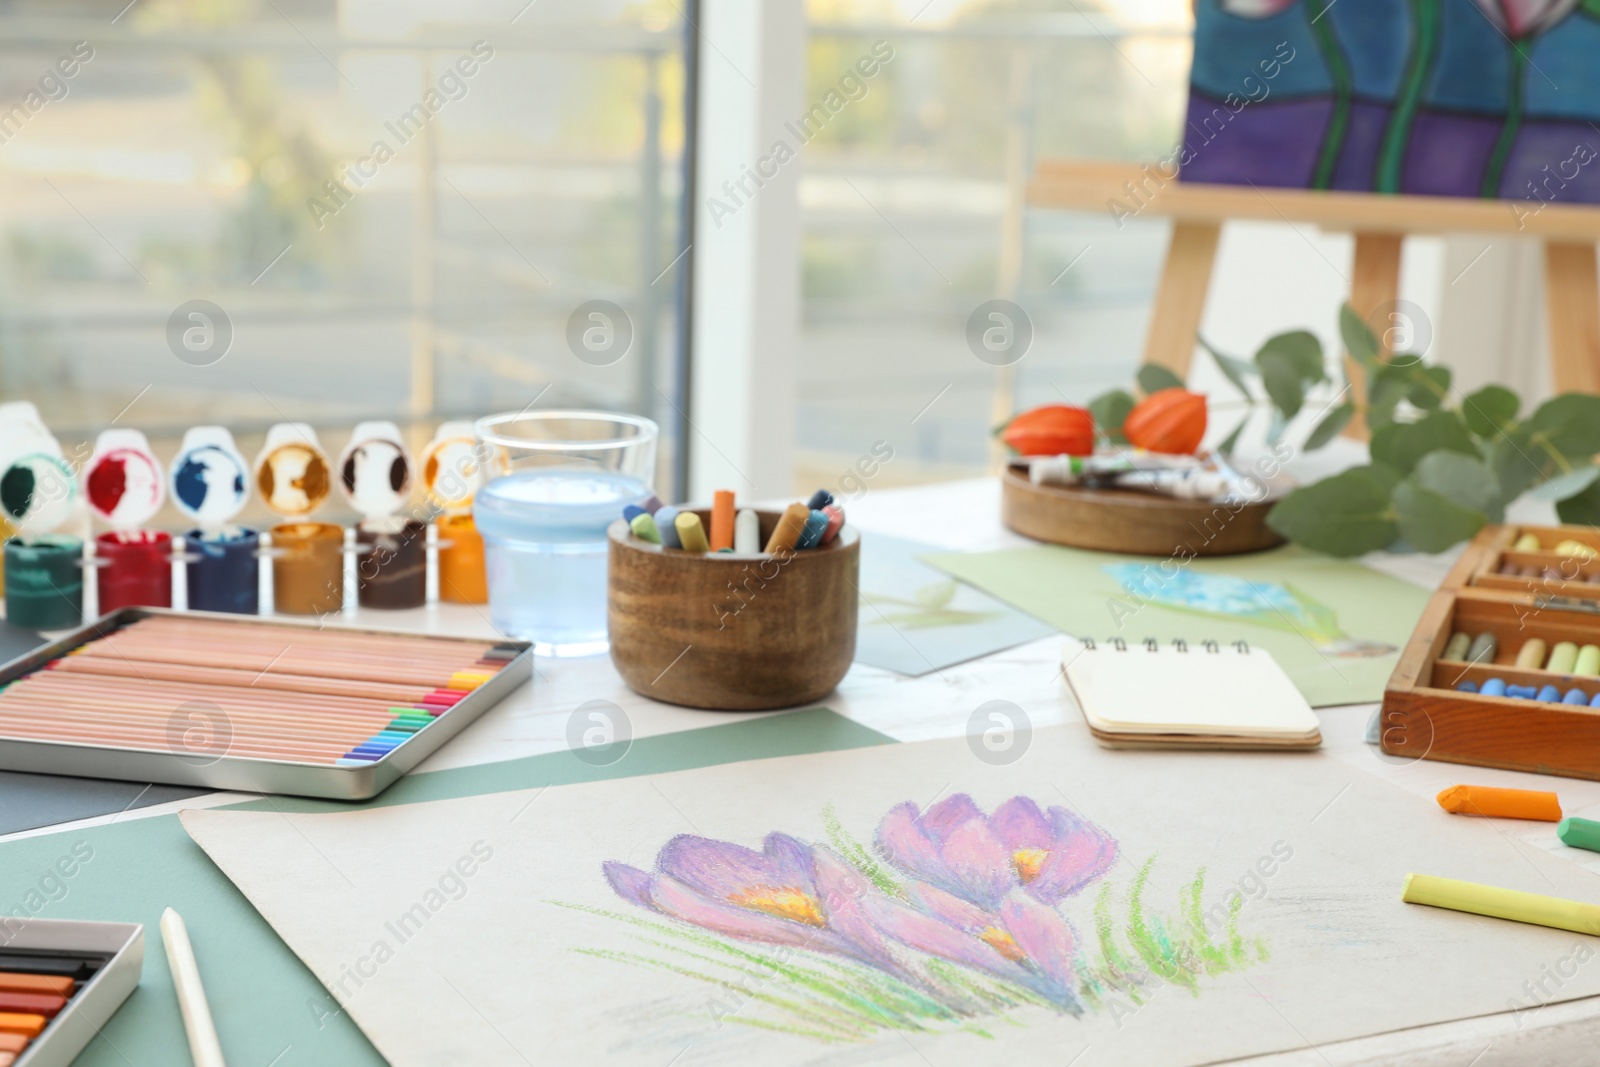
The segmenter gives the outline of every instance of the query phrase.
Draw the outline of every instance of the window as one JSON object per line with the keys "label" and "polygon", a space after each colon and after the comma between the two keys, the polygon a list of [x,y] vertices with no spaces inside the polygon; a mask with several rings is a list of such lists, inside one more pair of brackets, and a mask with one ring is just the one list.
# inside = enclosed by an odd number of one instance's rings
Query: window
{"label": "window", "polygon": [[[186,427],[215,422],[232,427],[248,457],[271,422],[310,421],[333,451],[360,418],[395,418],[418,448],[440,421],[530,405],[601,407],[651,415],[663,426],[664,491],[679,468],[685,107],[683,4],[527,0],[26,0],[0,5],[0,43],[7,73],[0,96],[0,384],[5,400],[32,399],[69,451],[111,423],[142,428],[168,458]],[[593,300],[623,308],[625,319],[573,314]]]}
{"label": "window", "polygon": [[[800,487],[828,484],[877,438],[891,439],[896,453],[876,484],[980,474],[989,464],[988,429],[1012,411],[1047,402],[1080,402],[1132,378],[1165,245],[1166,227],[1156,222],[1117,232],[1109,217],[1027,209],[1024,190],[1035,160],[1054,157],[1143,161],[1168,155],[1181,125],[1191,48],[1189,0],[1053,0],[1007,3],[972,0],[812,0],[809,103],[822,97],[877,40],[887,42],[895,56],[808,146],[801,192],[804,268],[796,482]],[[965,341],[968,319],[979,304],[1000,296],[1025,308],[1035,331],[1027,359],[998,369],[977,359]]]}

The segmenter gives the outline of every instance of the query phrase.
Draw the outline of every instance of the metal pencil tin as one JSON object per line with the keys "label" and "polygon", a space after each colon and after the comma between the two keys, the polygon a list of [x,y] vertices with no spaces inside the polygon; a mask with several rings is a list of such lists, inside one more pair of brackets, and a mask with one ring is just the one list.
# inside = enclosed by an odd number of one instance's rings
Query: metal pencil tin
{"label": "metal pencil tin", "polygon": [[[496,644],[515,646],[520,652],[489,680],[441,714],[411,738],[369,765],[350,767],[228,755],[225,742],[212,744],[217,723],[207,721],[206,708],[179,705],[168,719],[166,748],[144,749],[65,742],[0,738],[0,770],[164,783],[233,791],[288,794],[339,800],[364,800],[376,796],[532,676],[532,646],[530,642],[457,637],[364,627],[338,627],[342,630],[403,637],[425,636],[477,645]],[[220,626],[241,624],[282,626],[286,631],[316,631],[316,624],[220,613],[129,607],[109,614],[0,667],[0,685],[11,682],[92,639],[103,637],[143,617],[166,615],[213,620]],[[194,731],[201,731],[208,741],[191,741]]]}

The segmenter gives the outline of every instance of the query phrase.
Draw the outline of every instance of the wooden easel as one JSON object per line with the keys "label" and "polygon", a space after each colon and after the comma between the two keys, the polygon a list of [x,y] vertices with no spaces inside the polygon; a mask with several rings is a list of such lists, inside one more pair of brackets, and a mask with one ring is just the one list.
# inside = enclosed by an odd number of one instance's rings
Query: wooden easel
{"label": "wooden easel", "polygon": [[[1600,392],[1600,271],[1597,267],[1596,242],[1600,240],[1600,207],[1546,203],[1539,211],[1520,214],[1507,201],[1259,188],[1179,182],[1154,167],[1128,163],[1040,162],[1028,189],[1028,203],[1041,207],[1111,212],[1113,203],[1136,207],[1139,216],[1166,216],[1175,220],[1143,357],[1186,376],[1203,315],[1222,224],[1231,219],[1308,223],[1355,236],[1350,303],[1363,316],[1398,298],[1401,246],[1406,235],[1466,232],[1537,237],[1544,241],[1545,276],[1554,383],[1558,391]],[[1346,364],[1354,390],[1363,389],[1361,368],[1347,355]],[[1366,427],[1354,419],[1345,434],[1365,438]]]}

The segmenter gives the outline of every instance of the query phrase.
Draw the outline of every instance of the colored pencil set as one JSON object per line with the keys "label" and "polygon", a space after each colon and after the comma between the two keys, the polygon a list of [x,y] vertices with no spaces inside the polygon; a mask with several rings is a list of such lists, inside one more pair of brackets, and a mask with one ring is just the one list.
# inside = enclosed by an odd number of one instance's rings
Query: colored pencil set
{"label": "colored pencil set", "polygon": [[781,554],[820,547],[834,541],[845,521],[844,510],[826,489],[818,489],[807,502],[790,504],[781,515],[762,546],[759,515],[752,509],[737,509],[733,490],[715,490],[708,526],[695,510],[660,505],[653,499],[644,506],[630,505],[622,513],[634,538],[691,553]]}
{"label": "colored pencil set", "polygon": [[85,644],[0,688],[0,739],[121,747],[212,760],[225,756],[336,767],[360,767],[385,758],[491,679],[525,650],[523,645],[439,637],[201,619],[179,615],[149,615]]}

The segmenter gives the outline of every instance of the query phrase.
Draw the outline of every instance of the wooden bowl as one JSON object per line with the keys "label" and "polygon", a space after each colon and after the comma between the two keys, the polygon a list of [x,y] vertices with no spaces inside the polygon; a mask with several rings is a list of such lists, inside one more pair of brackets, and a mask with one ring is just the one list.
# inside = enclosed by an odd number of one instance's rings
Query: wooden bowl
{"label": "wooden bowl", "polygon": [[1275,501],[1245,504],[1237,511],[1219,503],[1176,499],[1138,491],[1109,488],[1090,489],[1032,484],[1025,473],[1009,467],[1002,474],[1002,521],[1006,527],[1031,538],[1077,548],[1150,556],[1218,556],[1265,550],[1285,541],[1265,520]]}
{"label": "wooden bowl", "polygon": [[[683,552],[635,539],[620,519],[609,527],[608,622],[611,660],[631,689],[655,700],[702,709],[747,711],[789,707],[815,701],[833,690],[853,660],[858,613],[859,537],[847,524],[830,544],[784,555]],[[758,511],[763,545],[782,513]],[[709,526],[709,510],[692,509]]]}

